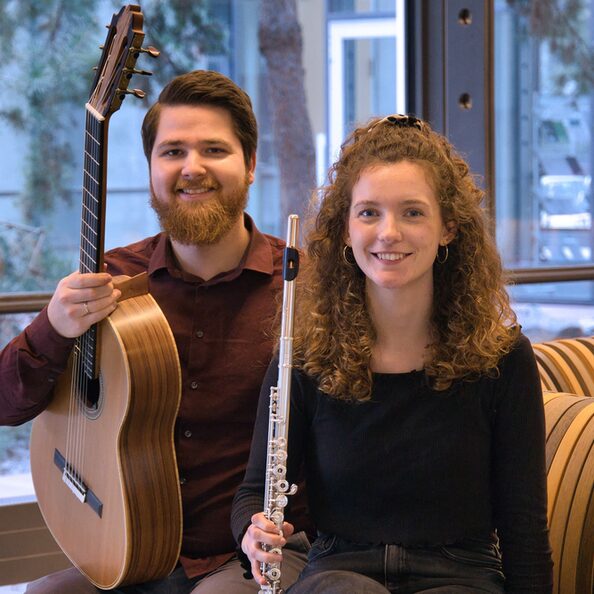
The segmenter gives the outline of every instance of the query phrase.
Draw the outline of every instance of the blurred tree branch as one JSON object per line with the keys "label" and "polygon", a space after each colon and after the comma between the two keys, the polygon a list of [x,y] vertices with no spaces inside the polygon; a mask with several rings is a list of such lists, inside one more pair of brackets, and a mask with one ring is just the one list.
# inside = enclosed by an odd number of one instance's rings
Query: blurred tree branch
{"label": "blurred tree branch", "polygon": [[267,63],[268,76],[269,102],[273,117],[274,139],[281,177],[281,212],[284,222],[288,214],[295,213],[303,215],[310,195],[315,187],[315,155],[312,130],[308,113],[305,91],[305,77],[302,62],[302,41],[301,30],[297,17],[296,0],[261,0],[259,27],[259,47]]}

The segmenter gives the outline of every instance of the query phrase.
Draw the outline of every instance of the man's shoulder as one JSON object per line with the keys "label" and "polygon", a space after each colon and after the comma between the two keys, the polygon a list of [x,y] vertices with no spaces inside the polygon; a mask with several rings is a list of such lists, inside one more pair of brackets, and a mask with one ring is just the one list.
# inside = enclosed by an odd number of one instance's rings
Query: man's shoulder
{"label": "man's shoulder", "polygon": [[286,244],[284,240],[280,238],[270,234],[262,233],[262,234],[270,246],[273,256],[275,259],[279,257],[282,258]]}
{"label": "man's shoulder", "polygon": [[282,251],[285,247],[286,243],[282,238],[272,235],[265,233],[261,233],[266,239],[273,249]]}
{"label": "man's shoulder", "polygon": [[164,240],[163,232],[156,235],[148,237],[128,245],[114,248],[105,253],[105,258],[109,272],[123,274],[133,274],[148,269],[151,258],[160,242]]}

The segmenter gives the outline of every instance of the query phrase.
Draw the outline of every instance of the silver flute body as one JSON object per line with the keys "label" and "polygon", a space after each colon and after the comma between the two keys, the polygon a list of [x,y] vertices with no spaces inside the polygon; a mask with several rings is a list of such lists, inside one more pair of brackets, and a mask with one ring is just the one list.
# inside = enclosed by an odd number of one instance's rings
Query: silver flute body
{"label": "silver flute body", "polygon": [[[286,478],[288,453],[287,449],[290,407],[291,378],[293,347],[293,327],[294,317],[295,283],[299,265],[299,257],[297,249],[299,217],[293,214],[288,217],[287,238],[283,264],[283,297],[277,386],[271,387],[270,398],[264,504],[264,512],[267,518],[273,522],[281,532],[284,520],[284,509],[288,502],[288,496],[295,494],[298,486],[289,484]],[[268,583],[260,588],[260,594],[282,594],[280,563],[271,563],[261,562],[262,575],[266,577]],[[280,554],[280,548],[269,548],[263,544],[263,549]]]}

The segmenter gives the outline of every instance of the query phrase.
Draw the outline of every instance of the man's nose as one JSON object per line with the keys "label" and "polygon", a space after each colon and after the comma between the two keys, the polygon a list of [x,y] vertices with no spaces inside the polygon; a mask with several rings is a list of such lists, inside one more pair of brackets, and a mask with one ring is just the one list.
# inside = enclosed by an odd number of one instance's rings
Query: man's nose
{"label": "man's nose", "polygon": [[193,177],[203,175],[206,173],[206,169],[204,165],[204,161],[201,155],[196,151],[189,151],[186,156],[184,160],[182,169],[181,174],[185,177]]}

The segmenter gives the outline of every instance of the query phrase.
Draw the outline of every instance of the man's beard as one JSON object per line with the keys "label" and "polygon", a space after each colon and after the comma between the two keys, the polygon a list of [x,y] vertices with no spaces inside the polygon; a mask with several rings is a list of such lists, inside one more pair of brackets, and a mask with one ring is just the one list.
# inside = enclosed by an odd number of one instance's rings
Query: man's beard
{"label": "man's beard", "polygon": [[151,185],[151,205],[157,215],[163,230],[174,240],[182,244],[191,245],[212,245],[221,240],[231,229],[241,215],[247,204],[249,183],[247,174],[243,184],[226,193],[222,193],[220,187],[215,194],[204,201],[198,200],[190,202],[181,201],[176,197],[164,203],[156,197]]}

